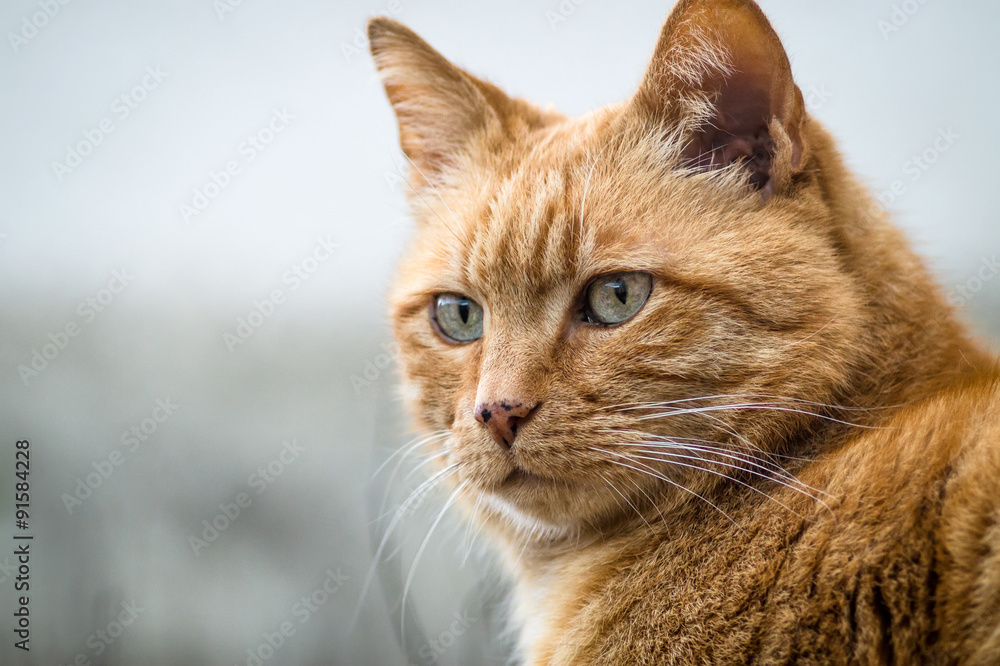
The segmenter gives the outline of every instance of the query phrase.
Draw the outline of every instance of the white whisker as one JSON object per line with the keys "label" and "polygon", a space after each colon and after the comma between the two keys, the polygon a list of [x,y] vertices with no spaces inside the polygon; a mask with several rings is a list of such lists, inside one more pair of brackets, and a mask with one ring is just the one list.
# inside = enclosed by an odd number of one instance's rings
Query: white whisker
{"label": "white whisker", "polygon": [[412,451],[416,449],[420,446],[433,440],[450,434],[449,430],[444,430],[425,435],[421,435],[415,438],[408,443],[398,448],[384,461],[380,465],[373,473],[370,480],[374,480],[383,469],[398,455],[402,454],[402,460]]}
{"label": "white whisker", "polygon": [[364,581],[356,609],[349,626],[353,627],[358,619],[369,588],[379,565],[382,560],[383,553],[390,537],[404,516],[409,505],[424,493],[437,485],[444,476],[452,472],[458,468],[458,463],[454,463],[444,468],[422,483],[413,491],[409,495],[396,511],[385,532],[378,548],[372,559],[372,563]]}
{"label": "white whisker", "polygon": [[778,474],[784,478],[795,481],[812,490],[825,494],[824,492],[811,488],[802,482],[776,462],[769,458],[774,457],[805,461],[805,459],[766,453],[767,459],[754,454],[752,450],[745,451],[720,442],[710,440],[673,436],[663,436],[645,432],[640,430],[620,430],[606,429],[601,432],[618,436],[624,435],[642,438],[645,446],[653,446],[663,448],[675,448],[708,453],[745,462],[761,469]]}
{"label": "white whisker", "polygon": [[449,455],[450,451],[444,450],[437,453],[426,456],[423,460],[407,473],[403,480],[404,482],[410,478],[427,464],[433,461]]}
{"label": "white whisker", "polygon": [[836,315],[820,328],[812,333],[806,337],[796,342],[790,343],[785,346],[790,347],[795,346],[803,343],[815,336],[821,332],[829,326],[837,319],[838,315]]}
{"label": "white whisker", "polygon": [[734,519],[714,503],[692,490],[681,484],[680,484],[660,473],[653,468],[645,464],[635,460],[627,456],[620,456],[646,468],[645,470],[637,468],[622,462],[613,460],[607,462],[658,478],[666,482],[674,487],[686,492],[700,499],[716,510],[728,520],[736,527],[742,531],[744,530]]}
{"label": "white whisker", "polygon": [[627,477],[627,480],[635,486],[640,493],[644,496],[660,517],[665,526],[667,522],[658,505],[633,478]]}
{"label": "white whisker", "polygon": [[[749,484],[724,473],[709,469],[704,467],[678,462],[676,460],[653,457],[653,452],[650,456],[630,455],[599,449],[595,449],[608,454],[622,457],[634,461],[638,459],[660,462],[705,472],[715,475],[733,482],[757,493],[774,502],[800,518],[804,518],[804,516],[757,488]],[[671,458],[685,458],[695,460],[705,460],[687,456],[682,456],[678,454],[658,453],[662,456],[668,456]]]}
{"label": "white whisker", "polygon": [[394,482],[401,466],[407,457],[422,446],[441,438],[450,436],[450,430],[445,430],[432,433],[425,436],[419,436],[406,445],[399,448],[383,462],[372,476],[373,480],[381,471],[393,458],[402,453],[392,471],[387,482],[379,507],[380,520],[385,514],[385,509],[390,494],[394,486]]}
{"label": "white whisker", "polygon": [[[660,449],[669,449],[682,450],[715,455],[744,463],[761,470],[775,474],[789,480],[796,480],[794,476],[779,466],[767,460],[755,457],[750,454],[723,448],[693,444],[688,444],[668,438],[658,438],[657,441],[644,441],[641,445],[645,447],[650,447]],[[633,442],[619,445],[635,446]]]}
{"label": "white whisker", "polygon": [[[690,459],[702,460],[706,462],[733,468],[764,479],[772,481],[782,486],[798,492],[820,503],[829,508],[820,498],[812,494],[814,492],[833,497],[829,494],[811,487],[792,476],[785,477],[788,481],[731,463],[700,457]],[[667,455],[674,457],[689,458],[680,454],[672,453],[658,449],[649,450],[640,448],[647,445],[633,444],[622,444],[639,448],[645,453]],[[723,455],[717,452],[709,452],[709,455]],[[684,446],[679,448],[687,450]]]}
{"label": "white whisker", "polygon": [[881,407],[856,407],[824,403],[798,398],[768,394],[746,393],[737,393],[735,394],[718,394],[683,398],[667,401],[640,403],[624,403],[601,408],[607,410],[622,410],[667,407],[673,405],[711,400],[730,399],[761,399],[783,403],[792,403],[839,411],[875,412],[906,405],[901,405]]}
{"label": "white whisker", "polygon": [[645,517],[633,503],[610,481],[602,474],[600,476],[611,489],[625,500],[628,506],[632,508],[649,529],[651,534],[653,533],[652,529]]}
{"label": "white whisker", "polygon": [[429,529],[427,534],[421,543],[416,553],[408,575],[404,584],[401,606],[400,631],[401,640],[405,641],[405,625],[406,603],[410,586],[412,582],[416,569],[418,563],[431,537],[447,510],[457,499],[470,481],[466,480],[461,483],[452,493],[448,500],[437,516]]}
{"label": "white whisker", "polygon": [[[433,207],[428,204],[421,193],[411,184],[407,177],[405,181],[410,188],[426,207],[432,211],[445,227],[459,243],[469,250],[468,243],[461,238],[451,226],[449,226]],[[403,155],[411,165],[421,176],[449,213],[456,224],[461,226],[459,221],[442,196],[434,184],[404,152]]]}
{"label": "white whisker", "polygon": [[[462,558],[461,566],[464,567],[482,527],[484,521],[478,520],[480,507],[485,494],[480,490],[477,494],[477,498],[470,515],[467,521],[467,525],[463,540],[468,546]],[[472,531],[475,526],[475,532]]]}
{"label": "white whisker", "polygon": [[819,413],[802,410],[784,406],[779,403],[744,403],[740,404],[718,405],[682,409],[678,408],[656,414],[644,415],[637,418],[641,420],[649,420],[671,416],[676,416],[692,414],[703,414],[711,412],[745,410],[775,411],[793,413],[817,418],[849,426],[866,429],[878,429],[878,426],[868,426],[854,423]]}

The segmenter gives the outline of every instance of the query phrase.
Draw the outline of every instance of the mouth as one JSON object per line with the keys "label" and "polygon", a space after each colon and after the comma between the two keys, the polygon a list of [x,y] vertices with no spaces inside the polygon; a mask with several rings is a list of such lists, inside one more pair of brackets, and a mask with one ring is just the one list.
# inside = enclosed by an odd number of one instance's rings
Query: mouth
{"label": "mouth", "polygon": [[515,467],[505,478],[501,484],[501,488],[528,487],[536,487],[546,483],[546,479],[531,473],[519,467]]}

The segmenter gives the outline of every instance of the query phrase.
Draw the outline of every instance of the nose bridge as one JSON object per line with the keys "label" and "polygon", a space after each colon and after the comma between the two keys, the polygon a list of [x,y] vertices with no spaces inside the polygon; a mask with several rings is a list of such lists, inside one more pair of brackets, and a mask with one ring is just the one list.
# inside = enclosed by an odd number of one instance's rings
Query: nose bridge
{"label": "nose bridge", "polygon": [[542,331],[507,329],[496,327],[489,336],[483,338],[484,350],[481,359],[479,380],[472,417],[488,430],[498,445],[509,452],[514,446],[519,427],[525,424],[534,414],[543,400],[546,384],[547,349]]}
{"label": "nose bridge", "polygon": [[480,404],[514,400],[522,402],[539,401],[545,383],[544,368],[547,364],[546,351],[540,340],[541,334],[533,336],[526,330],[523,335],[513,335],[501,333],[489,336],[485,341],[484,355],[481,357],[479,379],[475,403]]}

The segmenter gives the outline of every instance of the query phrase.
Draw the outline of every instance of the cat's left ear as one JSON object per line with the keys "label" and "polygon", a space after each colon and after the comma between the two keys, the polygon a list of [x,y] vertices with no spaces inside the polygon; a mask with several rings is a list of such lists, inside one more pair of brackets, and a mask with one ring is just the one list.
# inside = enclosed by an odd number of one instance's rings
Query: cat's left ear
{"label": "cat's left ear", "polygon": [[410,180],[418,186],[432,180],[453,166],[474,141],[497,135],[503,130],[502,114],[512,101],[495,86],[479,80],[450,62],[405,25],[386,17],[375,17],[368,22],[368,33],[370,49],[389,100],[397,116],[401,148],[415,168]]}
{"label": "cat's left ear", "polygon": [[632,105],[682,130],[686,142],[682,157],[685,165],[706,170],[722,168],[737,162],[750,172],[750,181],[765,200],[786,188],[794,175],[802,171],[808,154],[803,129],[806,116],[802,94],[794,82],[788,57],[775,31],[758,5],[751,0],[681,0],[665,23],[653,57]]}

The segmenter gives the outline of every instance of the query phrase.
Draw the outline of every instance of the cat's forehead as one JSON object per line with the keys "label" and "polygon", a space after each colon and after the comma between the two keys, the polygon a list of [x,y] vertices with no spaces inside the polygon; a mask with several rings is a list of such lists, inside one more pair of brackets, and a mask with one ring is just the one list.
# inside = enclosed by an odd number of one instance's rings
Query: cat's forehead
{"label": "cat's forehead", "polygon": [[[605,141],[582,141],[563,135],[554,140],[547,138],[523,160],[503,172],[487,174],[480,183],[471,185],[470,194],[475,200],[463,222],[463,234],[469,244],[464,253],[471,279],[495,278],[509,271],[537,280],[565,279],[577,274],[617,267],[650,243],[659,240],[653,226],[641,223],[642,216],[650,211],[643,195],[649,191],[648,174],[631,174],[623,168],[616,148]],[[659,173],[657,187],[661,194],[671,188]]]}
{"label": "cat's forehead", "polygon": [[467,243],[458,253],[463,279],[481,292],[507,291],[516,294],[543,292],[560,284],[577,282],[592,274],[628,268],[651,239],[645,230],[629,223],[625,216],[607,216],[593,189],[593,171],[581,155],[553,164],[527,162],[497,181],[493,191],[483,191],[476,215],[470,218],[464,230]]}
{"label": "cat's forehead", "polygon": [[483,192],[475,215],[465,229],[465,236],[468,242],[462,253],[463,278],[478,289],[485,291],[507,288],[519,291],[540,289],[544,286],[571,278],[587,255],[586,233],[579,210],[574,174],[562,165],[545,167],[533,164],[526,164],[496,180],[495,190]]}
{"label": "cat's forehead", "polygon": [[740,209],[732,194],[676,171],[675,148],[660,135],[627,133],[596,116],[566,121],[511,146],[503,159],[470,164],[460,177],[441,190],[420,198],[421,220],[417,243],[404,270],[404,288],[414,292],[453,291],[514,300],[560,288],[579,289],[581,284],[600,274],[625,270],[658,270],[673,253],[705,242],[710,219]]}

